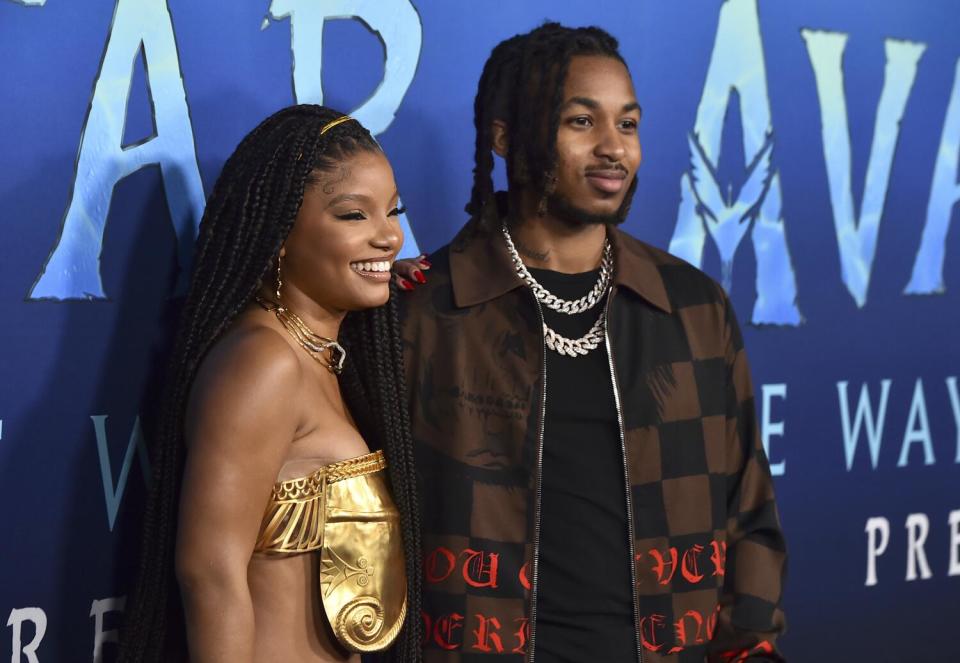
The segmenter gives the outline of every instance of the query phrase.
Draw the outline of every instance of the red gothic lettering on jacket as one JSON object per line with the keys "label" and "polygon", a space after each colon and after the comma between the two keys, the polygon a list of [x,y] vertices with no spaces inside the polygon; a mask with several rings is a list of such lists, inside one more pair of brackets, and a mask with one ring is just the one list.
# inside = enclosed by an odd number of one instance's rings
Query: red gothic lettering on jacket
{"label": "red gothic lettering on jacket", "polygon": [[437,617],[434,623],[433,630],[433,641],[440,647],[446,650],[454,650],[461,647],[462,642],[455,642],[453,639],[455,629],[462,629],[464,616],[457,613]]}
{"label": "red gothic lettering on jacket", "polygon": [[714,565],[714,576],[725,576],[725,569],[727,545],[726,541],[721,541],[713,540],[710,544],[713,551],[710,558]]}
{"label": "red gothic lettering on jacket", "polygon": [[[503,478],[522,486],[537,479],[526,456],[530,423],[536,419],[542,389],[541,330],[518,319],[536,319],[536,306],[524,293],[500,279],[477,279],[475,275],[499,273],[510,266],[510,257],[500,232],[478,232],[474,223],[437,255],[430,282],[404,298],[403,325],[405,374],[412,411],[423,413],[449,412],[450,416],[414,416],[416,445],[422,453],[423,501],[440,503],[463,488],[462,483],[473,471],[477,419],[466,411],[481,404],[464,400],[468,393],[510,395],[517,417],[504,420],[496,435],[504,453]],[[654,342],[664,323],[676,328],[678,344],[710,349],[701,359],[717,361],[724,369],[697,375],[670,392],[668,407],[683,405],[705,389],[736,396],[723,408],[727,422],[743,434],[744,459],[762,453],[750,383],[740,330],[730,303],[721,286],[678,260],[613,229],[608,233],[618,264],[610,314],[621,323],[609,333],[612,350],[622,361],[616,366],[626,410],[640,410],[648,405],[649,390],[632,388],[646,378],[648,368],[668,363],[672,345]],[[477,516],[482,508],[501,517],[497,531],[529,534],[529,508],[517,508],[515,490],[498,490],[459,509],[441,509],[423,528],[428,552],[440,544],[454,550],[458,567],[442,584],[424,583],[424,606],[432,616],[451,613],[470,592],[484,594],[481,604],[465,613],[470,621],[452,640],[465,642],[461,650],[445,652],[430,640],[436,662],[456,660],[461,652],[486,655],[470,648],[476,611],[499,618],[505,657],[517,643],[511,635],[521,614],[520,567],[534,540],[528,535],[491,537],[490,524]],[[672,560],[668,546],[675,546],[653,519],[639,518],[633,535],[643,556],[634,568],[646,594],[656,595],[638,617],[664,609],[662,627],[647,620],[643,629],[648,646],[664,645],[657,653],[640,648],[651,659],[674,646],[674,623],[689,608],[698,608],[706,621],[709,608],[723,597],[725,604],[745,600],[751,586],[764,586],[768,595],[780,594],[783,567],[777,555],[761,555],[748,577],[710,575],[723,567],[723,545],[711,546],[710,540],[725,538],[723,526],[691,532]],[[727,515],[747,527],[738,537],[777,552],[784,548],[771,490],[772,480],[764,465],[743,461],[729,480],[739,485],[749,467],[753,500],[744,499]],[[719,619],[713,641],[738,642],[717,649],[748,649],[784,630],[779,609],[740,627]],[[463,549],[473,545],[501,555],[503,576],[496,581],[502,591],[474,588],[462,581]],[[640,425],[658,423],[641,417],[630,431],[626,447],[629,467],[643,463],[648,444],[655,444],[656,432]],[[677,522],[692,523],[709,514],[709,505],[680,497],[665,506]],[[677,475],[696,475],[708,441],[699,435],[692,452],[678,459]],[[694,571],[688,554],[687,571],[705,578],[694,586],[682,577],[682,555],[694,542],[703,546]],[[505,355],[489,338],[510,336],[510,351]],[[714,482],[710,499],[724,500],[724,486]],[[653,568],[657,560],[647,549],[658,548],[662,559],[659,577]],[[632,476],[629,491],[639,488],[649,477]],[[696,623],[686,618],[687,639],[695,639]],[[438,556],[435,576],[442,576],[449,566]],[[644,361],[624,361],[638,349],[644,352]],[[741,506],[763,516],[742,518]],[[684,596],[687,589],[704,589],[694,597]],[[527,580],[534,580],[534,566],[527,568]],[[730,555],[737,548],[730,538]]]}
{"label": "red gothic lettering on jacket", "polygon": [[[433,550],[424,557],[424,577],[427,583],[434,584],[442,582],[451,576],[457,565],[457,557],[464,557],[461,570],[462,576],[468,585],[478,588],[498,588],[498,578],[499,554],[474,550],[469,548],[464,550],[458,555],[446,547],[440,546]],[[521,584],[525,578],[521,576]]]}
{"label": "red gothic lettering on jacket", "polygon": [[517,646],[513,648],[512,653],[524,655],[526,654],[526,647],[529,635],[529,618],[524,617],[513,620],[519,624],[518,630],[514,634],[518,642]]}
{"label": "red gothic lettering on jacket", "polygon": [[497,578],[499,558],[499,554],[473,550],[468,548],[463,551],[462,555],[466,557],[463,564],[462,573],[465,582],[472,587],[479,588],[497,588]]}
{"label": "red gothic lettering on jacket", "polygon": [[721,610],[721,605],[717,604],[711,615],[708,618],[706,624],[706,632],[707,640],[709,641],[713,640]]}
{"label": "red gothic lettering on jacket", "polygon": [[684,578],[692,584],[699,584],[705,576],[699,572],[697,561],[698,555],[704,550],[703,546],[697,544],[685,551],[682,557],[681,568],[681,572]]}
{"label": "red gothic lettering on jacket", "polygon": [[503,646],[502,641],[498,632],[501,627],[500,621],[495,617],[488,618],[478,612],[475,616],[478,624],[477,628],[473,631],[476,641],[471,648],[477,650],[487,653],[494,651],[498,654],[503,653]]}
{"label": "red gothic lettering on jacket", "polygon": [[653,652],[659,651],[663,647],[663,643],[657,643],[657,629],[663,629],[665,616],[657,613],[641,618],[640,623],[640,630],[641,642],[644,648]]}
{"label": "red gothic lettering on jacket", "polygon": [[438,583],[448,578],[452,573],[456,566],[456,557],[452,551],[446,548],[441,546],[432,551],[424,557],[424,574],[425,580],[429,583]]}
{"label": "red gothic lettering on jacket", "polygon": [[749,650],[739,650],[723,652],[720,656],[725,663],[744,663],[750,656],[765,654],[770,654],[774,652],[774,648],[769,641],[763,640]]}
{"label": "red gothic lettering on jacket", "polygon": [[[647,554],[654,558],[655,562],[652,569],[656,575],[660,585],[668,585],[671,581],[676,571],[678,556],[677,549],[673,547],[668,548],[669,561],[667,561],[661,553],[655,549],[650,549]],[[666,573],[669,568],[669,574]]]}
{"label": "red gothic lettering on jacket", "polygon": [[525,562],[521,568],[519,574],[519,582],[528,592],[531,588],[531,584],[529,580],[528,574],[528,570],[529,562]]}
{"label": "red gothic lettering on jacket", "polygon": [[[647,555],[652,559],[650,570],[656,577],[658,584],[665,586],[670,584],[678,569],[687,582],[698,585],[705,578],[705,574],[699,569],[699,558],[706,548],[699,544],[695,544],[680,554],[677,548],[671,546],[662,552],[656,549],[648,550]],[[711,577],[719,576],[723,578],[726,558],[726,541],[711,540],[708,545],[711,550],[710,559],[713,566]],[[637,553],[634,561],[639,562],[642,558],[642,553]],[[642,584],[642,579],[638,578],[638,584]]]}
{"label": "red gothic lettering on jacket", "polygon": [[[703,644],[705,641],[703,637],[704,621],[703,615],[699,611],[693,610],[689,610],[674,623],[676,645],[666,652],[669,654],[677,653],[683,651],[686,647],[697,644]],[[687,619],[691,620],[693,626],[695,626],[695,631],[688,629]]]}

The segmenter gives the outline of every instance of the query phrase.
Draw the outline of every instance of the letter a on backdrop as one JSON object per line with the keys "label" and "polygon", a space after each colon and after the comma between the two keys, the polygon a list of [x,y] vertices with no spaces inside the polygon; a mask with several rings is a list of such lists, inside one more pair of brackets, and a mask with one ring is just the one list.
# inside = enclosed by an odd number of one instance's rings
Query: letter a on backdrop
{"label": "letter a on backdrop", "polygon": [[[681,199],[676,226],[669,247],[670,252],[697,266],[701,266],[707,232],[714,239],[720,256],[723,286],[731,289],[734,257],[744,235],[751,229],[757,264],[756,277],[756,298],[751,321],[756,324],[799,325],[802,320],[796,301],[797,295],[796,280],[787,245],[784,222],[781,216],[781,191],[779,175],[772,167],[773,136],[763,48],[756,0],[729,0],[722,5],[713,51],[690,142],[691,168],[681,179]],[[715,173],[720,156],[724,121],[733,89],[740,95],[746,177],[735,200],[724,195]]]}
{"label": "letter a on backdrop", "polygon": [[[181,289],[186,282],[193,245],[204,205],[204,194],[197,163],[195,146],[170,14],[165,0],[118,0],[100,71],[95,83],[93,96],[81,139],[74,184],[59,239],[30,294],[30,299],[105,299],[100,272],[100,259],[106,222],[114,187],[122,179],[148,165],[160,164],[166,197],[178,241]],[[146,64],[147,80],[153,101],[155,136],[135,145],[123,148],[123,135],[135,59],[142,49]]]}

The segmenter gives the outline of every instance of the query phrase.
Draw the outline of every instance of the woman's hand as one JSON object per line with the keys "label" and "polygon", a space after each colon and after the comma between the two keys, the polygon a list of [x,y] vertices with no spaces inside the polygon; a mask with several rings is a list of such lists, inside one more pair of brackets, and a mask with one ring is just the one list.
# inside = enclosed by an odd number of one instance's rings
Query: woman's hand
{"label": "woman's hand", "polygon": [[408,291],[412,291],[417,284],[426,284],[426,278],[423,272],[430,269],[431,265],[426,259],[426,254],[422,254],[415,258],[402,259],[394,262],[393,269],[393,278],[398,287],[402,290]]}

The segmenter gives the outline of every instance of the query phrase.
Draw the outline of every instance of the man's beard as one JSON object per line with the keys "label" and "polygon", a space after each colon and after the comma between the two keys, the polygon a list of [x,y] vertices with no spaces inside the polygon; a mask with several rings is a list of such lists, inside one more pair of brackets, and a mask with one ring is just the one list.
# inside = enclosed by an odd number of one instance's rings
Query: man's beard
{"label": "man's beard", "polygon": [[637,185],[637,179],[635,176],[617,211],[607,214],[592,213],[579,207],[567,197],[555,192],[547,196],[546,203],[546,211],[552,216],[570,226],[597,225],[618,225],[624,222],[628,214]]}

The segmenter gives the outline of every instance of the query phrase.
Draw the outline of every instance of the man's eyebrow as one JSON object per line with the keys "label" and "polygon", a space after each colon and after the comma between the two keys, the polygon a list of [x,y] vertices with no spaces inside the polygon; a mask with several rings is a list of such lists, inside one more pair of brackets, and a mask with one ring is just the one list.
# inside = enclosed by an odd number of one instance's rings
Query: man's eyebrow
{"label": "man's eyebrow", "polygon": [[[570,98],[564,103],[562,108],[565,109],[572,105],[580,105],[595,111],[600,108],[600,104],[594,99],[586,97],[575,96]],[[620,111],[625,113],[635,110],[640,111],[642,116],[642,109],[640,105],[637,101],[633,101],[624,105]]]}
{"label": "man's eyebrow", "polygon": [[599,104],[596,100],[586,97],[575,96],[570,98],[563,104],[563,108],[577,104],[584,106],[591,109],[599,109]]}

